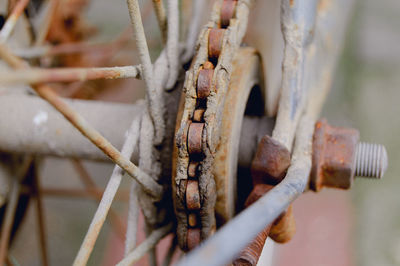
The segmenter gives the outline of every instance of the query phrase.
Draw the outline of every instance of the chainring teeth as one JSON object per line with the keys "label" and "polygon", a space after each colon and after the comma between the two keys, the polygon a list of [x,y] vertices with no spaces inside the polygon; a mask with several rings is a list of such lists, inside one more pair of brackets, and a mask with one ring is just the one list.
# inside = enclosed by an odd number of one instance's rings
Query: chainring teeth
{"label": "chainring teeth", "polygon": [[[217,186],[213,172],[213,166],[218,145],[220,140],[222,117],[231,74],[233,70],[233,59],[239,48],[242,35],[240,31],[241,22],[235,17],[244,12],[238,9],[248,9],[248,5],[241,5],[241,0],[231,4],[229,0],[219,0],[214,5],[211,19],[203,29],[198,40],[196,54],[190,70],[186,73],[185,88],[186,97],[180,98],[185,100],[183,113],[179,123],[180,127],[177,132],[176,141],[178,156],[176,156],[177,170],[174,183],[179,187],[175,191],[176,202],[175,211],[179,213],[178,223],[180,228],[184,227],[185,231],[177,232],[181,248],[185,250],[193,248],[194,241],[208,237],[216,228],[215,208],[217,199]],[[235,5],[234,11],[227,27],[221,28],[221,7],[225,5]],[[201,167],[195,171],[191,168],[197,161]],[[198,229],[200,229],[201,237],[199,238]],[[210,67],[211,63],[215,67]]]}

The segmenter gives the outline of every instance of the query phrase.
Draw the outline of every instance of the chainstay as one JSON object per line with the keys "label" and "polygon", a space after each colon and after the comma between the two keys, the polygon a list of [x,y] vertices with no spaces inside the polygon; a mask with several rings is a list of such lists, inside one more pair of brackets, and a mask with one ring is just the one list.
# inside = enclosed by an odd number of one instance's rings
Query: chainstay
{"label": "chainstay", "polygon": [[172,184],[174,197],[174,205],[177,218],[177,233],[179,246],[184,250],[191,250],[216,230],[215,208],[216,200],[216,186],[212,171],[214,157],[220,137],[220,128],[225,100],[231,75],[234,56],[239,48],[247,27],[249,9],[254,0],[218,0],[213,7],[210,20],[200,33],[196,49],[196,53],[191,66],[186,75],[184,87],[185,96],[182,117],[176,135],[177,157],[176,174]]}

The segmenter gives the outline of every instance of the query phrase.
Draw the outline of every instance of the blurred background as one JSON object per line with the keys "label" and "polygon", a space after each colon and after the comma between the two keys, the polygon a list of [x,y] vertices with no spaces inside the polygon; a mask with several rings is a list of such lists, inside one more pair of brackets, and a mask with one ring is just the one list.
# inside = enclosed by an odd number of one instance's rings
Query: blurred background
{"label": "blurred background", "polygon": [[[400,180],[397,174],[400,170],[400,111],[398,83],[400,85],[400,0],[358,0],[355,5],[333,86],[322,115],[333,125],[360,129],[361,140],[385,144],[389,158],[389,168],[383,180],[356,180],[351,191],[325,190],[319,193],[307,192],[295,202],[294,209],[297,225],[297,235],[288,245],[274,245],[274,265],[314,265],[318,266],[343,265],[358,265],[369,266],[400,265]],[[50,259],[51,265],[71,265],[97,206],[93,199],[46,197],[44,201]],[[130,24],[125,1],[92,0],[88,6],[86,17],[90,25],[95,25],[97,31],[92,40],[105,41],[116,37]],[[11,249],[11,253],[21,265],[40,265],[35,213],[33,209],[29,207],[27,215]],[[41,173],[42,184],[48,187],[57,186],[74,188],[83,187],[70,160],[46,158]],[[120,237],[107,223],[101,233],[89,265],[111,265],[118,261],[122,254],[123,244]],[[96,99],[125,102],[131,102],[143,96],[143,84],[139,81],[119,81],[118,88],[97,93]],[[160,50],[160,36],[153,12],[144,13],[145,27],[154,59]],[[112,164],[90,162],[83,163],[99,187],[104,187],[112,171]],[[129,53],[134,47],[133,41],[114,56],[102,62],[104,66],[135,64],[139,61],[134,53]],[[255,39],[256,46],[262,43],[261,39],[269,37],[260,34],[260,29],[250,23],[248,43]],[[122,201],[112,205],[114,209],[125,221],[127,210],[126,202]],[[266,1],[258,0],[255,14],[260,16]],[[129,186],[125,178],[122,188],[127,190]],[[273,74],[271,83],[281,78]],[[107,88],[115,85],[107,82]]]}

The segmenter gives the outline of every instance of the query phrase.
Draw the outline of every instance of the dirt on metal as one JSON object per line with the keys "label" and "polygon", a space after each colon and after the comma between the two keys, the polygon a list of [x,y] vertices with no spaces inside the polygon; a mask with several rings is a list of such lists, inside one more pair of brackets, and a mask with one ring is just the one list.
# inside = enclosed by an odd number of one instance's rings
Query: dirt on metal
{"label": "dirt on metal", "polygon": [[290,153],[284,145],[267,135],[265,135],[261,140],[258,146],[257,151],[253,160],[251,168],[254,183],[264,183],[274,185],[278,184],[283,179],[290,164]]}
{"label": "dirt on metal", "polygon": [[330,126],[324,118],[316,123],[315,128],[315,132],[313,138],[313,158],[312,169],[310,179],[310,188],[316,192],[320,191],[323,187],[329,187],[345,189],[349,189],[353,182],[355,170],[356,148],[359,141],[359,132],[354,129],[343,128]]}

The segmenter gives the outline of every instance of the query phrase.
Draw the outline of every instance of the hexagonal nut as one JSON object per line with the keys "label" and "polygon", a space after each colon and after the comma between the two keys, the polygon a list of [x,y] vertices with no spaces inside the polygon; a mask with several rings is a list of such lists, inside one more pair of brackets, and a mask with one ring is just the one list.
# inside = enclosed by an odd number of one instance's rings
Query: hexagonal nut
{"label": "hexagonal nut", "polygon": [[349,189],[353,182],[355,170],[356,147],[359,140],[359,134],[358,130],[338,127],[333,127],[328,124],[324,118],[316,123],[313,141],[312,169],[310,177],[310,188],[315,191],[320,191],[324,187],[329,187],[345,189]]}
{"label": "hexagonal nut", "polygon": [[290,152],[280,143],[269,136],[265,134],[262,138],[259,144],[251,166],[251,171],[254,183],[256,184],[263,183],[273,185],[275,185],[282,181],[288,168],[290,164]]}

